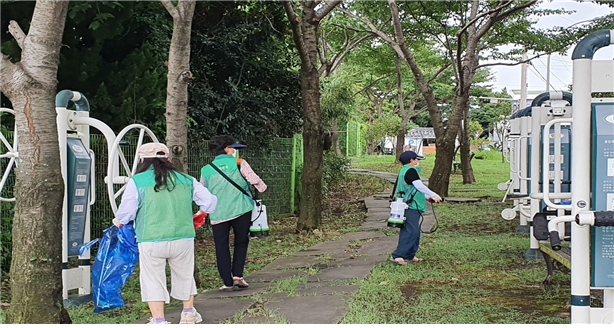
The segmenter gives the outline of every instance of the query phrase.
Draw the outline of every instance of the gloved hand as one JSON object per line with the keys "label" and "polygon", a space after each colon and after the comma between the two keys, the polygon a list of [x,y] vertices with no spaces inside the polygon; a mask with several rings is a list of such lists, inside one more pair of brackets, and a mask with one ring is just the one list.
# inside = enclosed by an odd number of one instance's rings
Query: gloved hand
{"label": "gloved hand", "polygon": [[112,221],[113,225],[114,225],[119,228],[123,227],[123,224],[116,218],[115,217]]}
{"label": "gloved hand", "polygon": [[199,211],[193,215],[193,219],[194,227],[195,230],[205,224],[205,218],[209,215],[205,212]]}
{"label": "gloved hand", "polygon": [[435,194],[429,198],[428,201],[431,203],[439,203],[443,201],[443,199],[437,194]]}

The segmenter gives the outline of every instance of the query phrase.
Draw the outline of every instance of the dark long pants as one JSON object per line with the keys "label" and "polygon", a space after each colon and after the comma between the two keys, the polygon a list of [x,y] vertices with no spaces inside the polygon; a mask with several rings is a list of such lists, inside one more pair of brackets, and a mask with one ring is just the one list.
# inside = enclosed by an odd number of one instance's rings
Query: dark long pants
{"label": "dark long pants", "polygon": [[[249,229],[251,225],[251,211],[232,220],[218,224],[212,225],[213,237],[214,237],[217,265],[218,271],[226,286],[233,286],[232,276],[243,277],[243,273],[247,254],[249,239]],[[234,235],[234,250],[232,259],[231,259],[229,242],[230,228],[232,227]]]}
{"label": "dark long pants", "polygon": [[397,247],[392,254],[392,258],[402,258],[410,262],[415,256],[419,248],[421,231],[420,228],[420,222],[421,214],[418,210],[406,209],[405,214],[406,219],[404,227],[400,229],[399,239]]}

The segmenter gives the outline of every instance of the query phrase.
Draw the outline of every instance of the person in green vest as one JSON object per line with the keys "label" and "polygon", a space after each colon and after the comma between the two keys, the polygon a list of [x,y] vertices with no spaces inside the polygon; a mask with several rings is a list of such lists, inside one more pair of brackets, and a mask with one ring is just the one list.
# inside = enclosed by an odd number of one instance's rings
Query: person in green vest
{"label": "person in green vest", "polygon": [[[209,142],[209,150],[215,157],[212,163],[203,167],[201,171],[201,181],[218,199],[217,211],[209,216],[213,233],[218,271],[224,284],[219,289],[223,291],[232,291],[250,287],[243,277],[243,273],[247,255],[249,240],[249,229],[251,225],[251,214],[254,207],[254,202],[248,184],[252,185],[260,192],[264,192],[268,187],[251,168],[245,160],[236,158],[236,150],[247,146],[237,143],[236,139],[229,135],[219,135],[211,138]],[[229,236],[231,227],[234,234],[234,251],[231,259],[229,243]]]}
{"label": "person in green vest", "polygon": [[400,229],[399,239],[397,247],[392,254],[390,260],[401,265],[406,265],[411,262],[412,263],[420,262],[422,259],[415,257],[419,247],[421,231],[420,228],[420,221],[422,214],[426,209],[426,199],[433,203],[438,203],[442,201],[442,198],[423,184],[419,175],[421,169],[419,167],[419,160],[426,159],[412,151],[405,151],[400,155],[399,160],[403,166],[400,171],[395,188],[396,197],[402,197],[408,207],[405,211],[405,225]]}
{"label": "person in green vest", "polygon": [[[139,252],[140,282],[142,301],[147,302],[152,316],[150,324],[171,323],[165,320],[164,305],[170,303],[170,296],[183,302],[180,324],[191,324],[202,322],[202,316],[193,308],[194,297],[197,293],[194,277],[194,243],[195,231],[193,223],[192,202],[196,203],[203,212],[211,214],[216,210],[217,198],[193,177],[177,171],[168,158],[169,150],[163,143],[149,143],[141,145],[137,152],[140,162],[137,172],[127,183],[120,205],[112,222],[119,228],[133,220]],[[171,277],[171,294],[167,291],[166,274],[167,261],[170,267]]]}

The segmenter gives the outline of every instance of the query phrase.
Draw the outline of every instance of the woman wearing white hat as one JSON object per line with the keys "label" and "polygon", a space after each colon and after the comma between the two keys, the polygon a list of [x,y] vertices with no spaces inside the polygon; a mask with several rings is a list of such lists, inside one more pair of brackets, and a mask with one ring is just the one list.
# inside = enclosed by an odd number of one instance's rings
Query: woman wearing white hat
{"label": "woman wearing white hat", "polygon": [[[113,223],[120,228],[125,224],[133,220],[139,251],[140,281],[142,301],[148,303],[152,316],[149,323],[169,323],[164,317],[164,303],[170,303],[170,296],[183,302],[183,310],[180,323],[190,324],[202,322],[202,316],[192,307],[197,290],[193,275],[194,267],[194,242],[195,232],[193,223],[192,200],[196,203],[204,213],[214,213],[218,199],[193,177],[177,171],[168,159],[169,149],[162,143],[148,143],[142,145],[137,152],[141,162],[136,173],[128,182]],[[166,281],[166,265],[167,261],[171,270],[171,292],[169,296]]]}

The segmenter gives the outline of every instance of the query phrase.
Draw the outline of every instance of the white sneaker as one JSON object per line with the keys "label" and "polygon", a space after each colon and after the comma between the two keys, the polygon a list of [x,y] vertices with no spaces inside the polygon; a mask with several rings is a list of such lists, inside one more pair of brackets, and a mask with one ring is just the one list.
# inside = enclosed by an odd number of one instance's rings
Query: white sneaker
{"label": "white sneaker", "polygon": [[152,316],[150,319],[149,317],[149,322],[146,324],[171,324],[171,322],[167,321],[160,322],[156,322],[154,318]]}
{"label": "white sneaker", "polygon": [[183,312],[181,313],[181,317],[180,324],[196,324],[202,322],[202,316],[195,310],[192,312]]}

